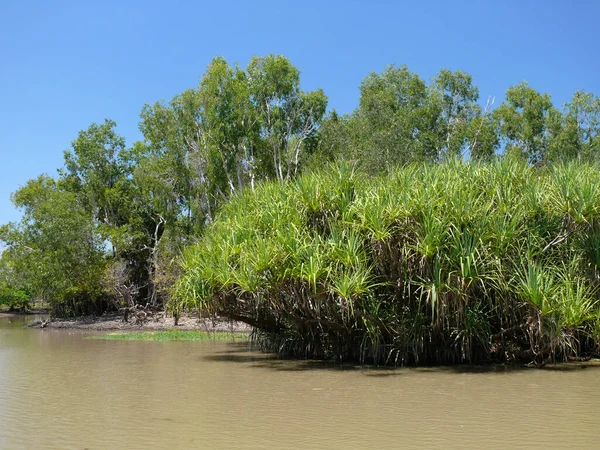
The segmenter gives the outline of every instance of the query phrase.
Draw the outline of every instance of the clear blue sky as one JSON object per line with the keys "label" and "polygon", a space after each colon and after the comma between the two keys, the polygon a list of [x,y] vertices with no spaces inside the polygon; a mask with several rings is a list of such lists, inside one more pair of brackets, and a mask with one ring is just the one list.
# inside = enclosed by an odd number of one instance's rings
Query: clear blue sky
{"label": "clear blue sky", "polygon": [[323,88],[330,99],[330,107],[348,113],[357,106],[359,81],[371,71],[382,71],[389,64],[405,65],[428,80],[442,68],[469,72],[480,89],[482,100],[493,94],[500,102],[508,86],[526,79],[534,88],[551,94],[556,106],[568,101],[575,90],[582,89],[600,95],[600,61],[598,57],[600,1],[586,1],[358,1],[152,1],[148,0],[54,1],[1,0],[0,5],[0,224],[20,217],[9,201],[9,194],[29,179],[43,173],[55,175],[64,153],[81,128],[111,117],[130,144],[141,137],[137,128],[139,112],[144,103],[165,99],[196,85],[207,64],[217,54],[245,66],[251,56],[277,53],[286,55],[301,71],[303,89]]}

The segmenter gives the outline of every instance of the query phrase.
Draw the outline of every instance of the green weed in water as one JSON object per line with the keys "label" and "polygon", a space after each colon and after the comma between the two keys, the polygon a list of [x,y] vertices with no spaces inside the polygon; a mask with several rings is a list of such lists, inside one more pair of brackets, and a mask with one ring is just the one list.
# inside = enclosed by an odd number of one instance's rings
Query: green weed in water
{"label": "green weed in water", "polygon": [[176,330],[170,331],[119,333],[109,333],[90,337],[90,339],[110,340],[145,341],[165,342],[180,341],[195,341],[218,340],[223,340],[246,339],[247,335],[243,333],[217,332],[193,331],[183,331]]}

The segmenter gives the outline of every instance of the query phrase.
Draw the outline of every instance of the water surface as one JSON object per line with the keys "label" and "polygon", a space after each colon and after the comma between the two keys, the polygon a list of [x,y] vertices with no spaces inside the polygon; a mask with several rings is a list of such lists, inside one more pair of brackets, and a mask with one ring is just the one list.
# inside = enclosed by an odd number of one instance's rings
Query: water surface
{"label": "water surface", "polygon": [[600,448],[597,432],[600,427],[600,369],[595,367],[571,370],[490,370],[461,368],[380,370],[332,366],[309,362],[282,361],[248,349],[245,342],[140,342],[89,340],[84,332],[23,329],[24,318],[0,318],[0,449],[322,449],[476,448],[481,449],[522,448]]}

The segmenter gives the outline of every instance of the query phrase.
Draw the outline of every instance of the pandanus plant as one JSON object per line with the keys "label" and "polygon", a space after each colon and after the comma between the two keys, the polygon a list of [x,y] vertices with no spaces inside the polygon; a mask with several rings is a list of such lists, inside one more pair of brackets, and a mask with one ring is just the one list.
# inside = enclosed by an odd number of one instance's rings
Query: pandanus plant
{"label": "pandanus plant", "polygon": [[171,303],[172,309],[194,308],[254,325],[256,339],[266,347],[293,355],[386,363],[449,363],[517,360],[542,364],[551,360],[587,357],[598,350],[600,323],[599,295],[600,233],[600,172],[596,166],[574,163],[539,169],[509,158],[489,164],[451,160],[439,165],[419,164],[402,167],[373,179],[356,171],[351,164],[341,162],[287,183],[267,182],[230,200],[196,245],[187,250],[182,260],[183,274],[174,288]]}

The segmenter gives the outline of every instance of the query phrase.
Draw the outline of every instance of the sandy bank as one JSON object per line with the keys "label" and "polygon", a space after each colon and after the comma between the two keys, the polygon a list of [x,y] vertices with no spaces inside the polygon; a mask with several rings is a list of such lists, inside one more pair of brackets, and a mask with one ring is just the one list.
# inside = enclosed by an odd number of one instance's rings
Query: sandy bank
{"label": "sandy bank", "polygon": [[89,316],[72,319],[53,319],[49,321],[36,321],[28,326],[38,328],[71,329],[97,331],[109,331],[113,330],[138,331],[194,330],[215,331],[251,332],[251,326],[240,322],[233,322],[217,319],[200,318],[192,316],[183,316],[179,319],[179,323],[176,327],[172,317],[165,317],[161,315],[150,318],[142,323],[135,323],[133,319],[128,322],[124,322],[122,315],[114,315],[96,317]]}

